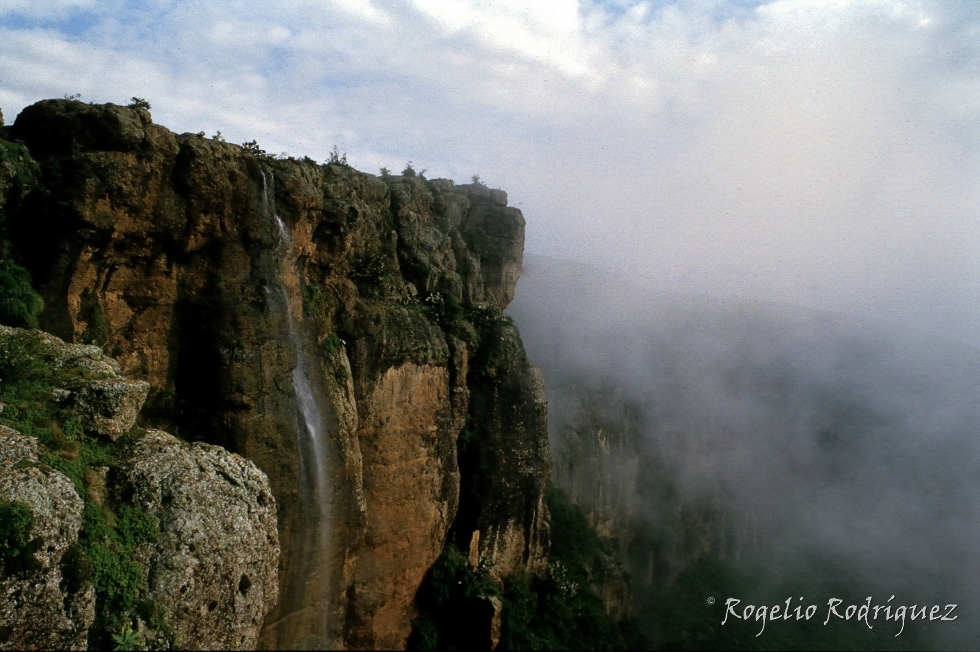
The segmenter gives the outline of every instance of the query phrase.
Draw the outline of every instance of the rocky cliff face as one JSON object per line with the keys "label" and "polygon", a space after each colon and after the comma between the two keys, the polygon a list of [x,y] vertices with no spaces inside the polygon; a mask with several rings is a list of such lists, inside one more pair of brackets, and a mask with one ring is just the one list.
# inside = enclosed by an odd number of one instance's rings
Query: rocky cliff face
{"label": "rocky cliff face", "polygon": [[246,459],[210,444],[188,444],[163,432],[132,429],[146,393],[147,383],[126,379],[115,362],[93,346],[66,343],[48,334],[0,326],[0,399],[0,419],[23,426],[30,436],[0,424],[0,649],[84,649],[104,643],[90,631],[94,627],[107,634],[106,615],[117,615],[127,629],[130,611],[138,614],[132,637],[151,648],[250,649],[256,646],[264,617],[277,601],[279,548],[276,525],[276,504],[265,475]]}
{"label": "rocky cliff face", "polygon": [[409,632],[415,590],[448,538],[482,558],[497,577],[544,568],[549,544],[543,493],[550,467],[541,376],[527,360],[515,326],[499,312],[510,302],[521,269],[524,219],[500,191],[412,175],[378,178],[343,165],[267,157],[262,151],[154,126],[145,109],[52,100],[28,106],[8,129],[0,175],[0,196],[6,234],[46,300],[42,326],[69,341],[98,344],[118,359],[125,373],[150,383],[145,415],[184,437],[206,440],[247,457],[268,475],[279,507],[279,533],[282,549],[280,600],[266,621],[259,644],[271,647],[321,646],[396,647],[403,645]]}

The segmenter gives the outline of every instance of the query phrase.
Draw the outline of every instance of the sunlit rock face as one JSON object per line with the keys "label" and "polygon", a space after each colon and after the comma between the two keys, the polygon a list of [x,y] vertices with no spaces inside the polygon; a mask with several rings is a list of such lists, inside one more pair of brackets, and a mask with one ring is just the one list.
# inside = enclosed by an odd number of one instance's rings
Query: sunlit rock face
{"label": "sunlit rock face", "polygon": [[[543,491],[550,469],[541,378],[527,360],[515,328],[499,313],[511,301],[522,264],[524,219],[502,191],[413,175],[377,177],[340,164],[270,157],[259,151],[192,134],[175,134],[155,124],[144,109],[49,99],[24,109],[6,135],[24,142],[38,171],[7,191],[3,215],[13,244],[46,300],[41,325],[69,341],[98,344],[119,360],[125,374],[150,383],[145,415],[176,434],[224,446],[254,462],[268,475],[277,504],[281,547],[279,602],[266,620],[258,645],[269,647],[402,647],[410,631],[414,593],[449,535],[467,549],[473,540],[498,577],[545,566],[548,541]],[[461,461],[457,449],[464,430],[466,447]]]}

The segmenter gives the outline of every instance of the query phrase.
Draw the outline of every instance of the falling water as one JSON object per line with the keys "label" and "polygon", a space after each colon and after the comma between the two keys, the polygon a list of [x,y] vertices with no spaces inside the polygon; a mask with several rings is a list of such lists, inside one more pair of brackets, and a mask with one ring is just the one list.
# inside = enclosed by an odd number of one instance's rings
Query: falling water
{"label": "falling water", "polygon": [[[287,317],[289,339],[296,352],[296,365],[291,374],[296,401],[296,432],[300,465],[299,518],[293,519],[293,538],[289,552],[289,563],[282,602],[283,616],[278,637],[281,644],[287,647],[322,647],[329,643],[327,632],[327,612],[329,605],[328,548],[329,538],[329,488],[323,412],[312,387],[309,359],[304,349],[303,328],[295,315],[302,306],[295,305],[281,277],[277,285]],[[296,259],[291,250],[291,238],[288,229],[276,210],[274,195],[274,173],[262,171],[262,192],[264,209],[275,220],[279,233],[277,252],[284,270],[298,276]],[[305,613],[300,620],[307,624],[310,610],[315,614],[308,627],[295,622],[298,614]]]}

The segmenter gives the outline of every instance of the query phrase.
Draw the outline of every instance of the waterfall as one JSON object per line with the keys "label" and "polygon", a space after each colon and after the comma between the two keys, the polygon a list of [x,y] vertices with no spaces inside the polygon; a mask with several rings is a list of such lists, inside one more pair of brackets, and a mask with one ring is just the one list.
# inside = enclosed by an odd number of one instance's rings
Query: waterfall
{"label": "waterfall", "polygon": [[297,317],[302,309],[287,291],[284,275],[290,274],[298,280],[299,272],[288,228],[277,212],[275,202],[275,176],[262,170],[262,194],[264,210],[275,220],[280,238],[276,250],[281,266],[277,286],[287,318],[289,340],[296,352],[296,365],[292,371],[292,383],[296,401],[296,433],[300,467],[298,492],[300,514],[291,520],[293,529],[284,592],[281,598],[283,615],[278,638],[283,647],[298,647],[321,648],[330,644],[327,629],[327,615],[330,603],[329,586],[329,516],[330,504],[326,438],[324,414],[313,388],[309,358],[305,350],[303,328]]}

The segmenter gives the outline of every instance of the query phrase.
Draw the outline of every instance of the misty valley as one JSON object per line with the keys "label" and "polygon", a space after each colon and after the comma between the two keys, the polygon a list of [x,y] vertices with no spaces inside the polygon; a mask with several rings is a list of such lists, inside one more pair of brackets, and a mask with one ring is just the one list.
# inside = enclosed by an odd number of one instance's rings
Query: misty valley
{"label": "misty valley", "polygon": [[980,349],[949,336],[907,327],[919,321],[730,296],[696,276],[689,285],[626,274],[630,266],[609,259],[612,272],[524,253],[526,219],[502,189],[426,177],[409,163],[400,174],[358,172],[335,150],[326,162],[269,154],[253,140],[238,145],[198,132],[175,133],[153,122],[147,100],[93,105],[69,98],[35,102],[0,130],[0,649],[976,649],[980,632],[974,586],[978,574]]}
{"label": "misty valley", "polygon": [[634,598],[631,617],[653,646],[677,649],[942,649],[975,647],[978,630],[974,585],[980,566],[977,538],[978,441],[976,436],[980,350],[927,333],[903,331],[842,314],[739,299],[673,294],[637,281],[554,260],[529,257],[510,312],[521,329],[529,355],[545,372],[555,484],[566,492],[625,559]]}

